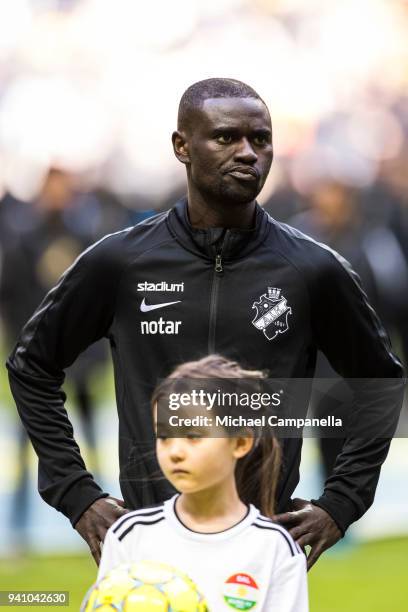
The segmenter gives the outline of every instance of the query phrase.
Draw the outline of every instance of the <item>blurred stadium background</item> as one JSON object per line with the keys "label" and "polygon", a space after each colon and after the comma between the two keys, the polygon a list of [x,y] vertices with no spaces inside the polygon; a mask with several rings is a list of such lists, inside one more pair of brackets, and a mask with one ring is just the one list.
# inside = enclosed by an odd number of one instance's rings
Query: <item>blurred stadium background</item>
{"label": "blurred stadium background", "polygon": [[[125,227],[169,206],[184,192],[184,170],[174,159],[170,143],[179,98],[189,83],[212,76],[226,76],[246,81],[257,89],[271,108],[274,127],[275,161],[260,200],[271,214],[332,245],[353,263],[388,329],[401,360],[408,361],[408,4],[407,0],[156,0],[144,4],[135,0],[1,0],[0,5],[0,257],[1,353],[5,357],[22,325],[46,291],[82,249],[106,233]],[[70,589],[73,611],[96,573],[82,541],[63,517],[45,505],[36,493],[36,460],[18,423],[3,369],[0,378],[0,589]],[[395,439],[381,477],[374,507],[351,530],[347,538],[323,557],[310,575],[312,611],[406,611],[408,599],[408,439]],[[67,386],[70,413],[86,460],[106,489],[117,495],[116,418],[111,373],[103,344],[86,353],[68,375]],[[298,496],[316,496],[322,484],[323,464],[317,442],[306,440]],[[408,418],[404,408],[402,430]]]}

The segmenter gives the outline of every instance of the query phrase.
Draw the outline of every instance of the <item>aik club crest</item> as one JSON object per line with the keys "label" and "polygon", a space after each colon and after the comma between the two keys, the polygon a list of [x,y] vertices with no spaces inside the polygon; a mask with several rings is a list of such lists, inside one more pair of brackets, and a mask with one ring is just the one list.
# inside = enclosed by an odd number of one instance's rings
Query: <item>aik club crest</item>
{"label": "aik club crest", "polygon": [[259,301],[254,302],[252,308],[256,310],[256,314],[252,322],[255,327],[262,332],[268,340],[272,340],[289,329],[288,321],[288,317],[292,312],[291,308],[288,306],[286,298],[281,293],[281,289],[273,287],[268,287],[268,293],[260,296]]}

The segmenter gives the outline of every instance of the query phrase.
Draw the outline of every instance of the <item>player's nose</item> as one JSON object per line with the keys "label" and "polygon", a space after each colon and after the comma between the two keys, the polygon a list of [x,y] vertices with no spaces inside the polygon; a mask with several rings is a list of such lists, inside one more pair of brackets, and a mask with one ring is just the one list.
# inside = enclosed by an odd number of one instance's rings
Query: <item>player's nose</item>
{"label": "player's nose", "polygon": [[253,147],[250,141],[244,136],[237,144],[234,157],[236,161],[241,161],[247,164],[253,164],[258,160],[258,156]]}

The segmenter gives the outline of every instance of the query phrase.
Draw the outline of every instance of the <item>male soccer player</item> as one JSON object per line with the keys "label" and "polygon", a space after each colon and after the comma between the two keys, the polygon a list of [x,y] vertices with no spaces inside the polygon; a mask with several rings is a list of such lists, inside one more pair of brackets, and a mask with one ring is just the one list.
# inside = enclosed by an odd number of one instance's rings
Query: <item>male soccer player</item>
{"label": "male soccer player", "polygon": [[[268,370],[271,378],[312,378],[318,348],[324,352],[337,372],[348,378],[401,378],[402,367],[391,351],[387,337],[349,265],[335,253],[289,227],[276,222],[255,202],[269,172],[273,156],[271,120],[266,104],[250,86],[232,79],[208,79],[188,87],[180,102],[177,130],[172,137],[175,155],[187,170],[188,196],[169,211],[131,228],[106,237],[83,253],[60,280],[28,322],[8,362],[11,387],[22,419],[39,457],[39,492],[45,500],[68,517],[89,545],[96,560],[107,529],[125,510],[108,498],[86,470],[64,407],[63,372],[89,344],[104,336],[109,339],[113,357],[119,421],[120,482],[126,508],[134,509],[164,500],[171,495],[170,484],[148,476],[157,469],[153,449],[153,433],[149,409],[150,394],[158,378],[166,376],[176,365],[216,352],[239,361],[244,367]],[[279,516],[301,545],[310,544],[309,567],[372,503],[381,465],[390,447],[386,439],[359,440],[347,439],[319,500],[298,500],[294,510]],[[301,440],[292,438],[284,443],[284,466],[278,490],[279,511],[290,510],[290,498],[298,482]],[[401,394],[384,390],[382,397],[373,397],[372,389],[359,388],[353,408],[362,420],[381,402],[384,415],[395,421]]]}

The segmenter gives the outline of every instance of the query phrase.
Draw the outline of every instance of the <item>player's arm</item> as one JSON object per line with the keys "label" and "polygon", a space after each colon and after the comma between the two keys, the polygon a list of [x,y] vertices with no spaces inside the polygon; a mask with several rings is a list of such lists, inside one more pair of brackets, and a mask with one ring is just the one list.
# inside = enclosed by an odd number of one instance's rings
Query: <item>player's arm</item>
{"label": "player's arm", "polygon": [[405,383],[401,364],[392,351],[387,334],[373,309],[369,304],[358,277],[347,262],[339,256],[329,253],[329,260],[320,282],[320,290],[316,297],[313,322],[319,347],[329,360],[333,368],[353,386],[354,396],[349,425],[350,435],[337,459],[332,475],[328,478],[323,495],[315,502],[332,516],[343,533],[351,523],[361,517],[373,502],[381,467],[388,453],[391,437],[395,432],[401,408]]}
{"label": "player's arm", "polygon": [[[63,276],[57,286],[50,291],[23,330],[16,346],[7,362],[10,385],[21,418],[39,458],[39,492],[45,501],[66,515],[74,525],[93,503],[106,495],[96,483],[86,468],[73,435],[73,429],[64,406],[65,396],[61,388],[64,380],[64,371],[86,347],[104,336],[108,336],[114,315],[115,301],[120,274],[113,250],[114,235],[101,241],[83,253]],[[124,510],[110,504],[99,503],[108,510],[110,525]],[[101,524],[98,528],[100,540],[106,531],[105,525]]]}
{"label": "player's arm", "polygon": [[279,610],[279,612],[309,612],[307,579],[306,560],[305,556],[299,552],[293,556],[289,556],[286,551],[286,554],[278,556],[270,581],[265,601],[264,610]]}
{"label": "player's arm", "polygon": [[319,248],[319,261],[313,262],[314,270],[310,284],[310,291],[313,333],[319,349],[325,354],[335,371],[348,380],[354,391],[353,403],[350,408],[350,434],[337,458],[333,472],[326,481],[323,494],[316,500],[294,500],[294,510],[274,517],[286,527],[301,546],[310,545],[311,550],[308,556],[308,568],[312,567],[322,552],[335,543],[344,533],[350,524],[362,516],[372,503],[379,477],[381,466],[387,456],[391,438],[397,425],[405,386],[402,366],[391,350],[389,339],[376,314],[369,304],[358,277],[345,260],[333,252]]}

